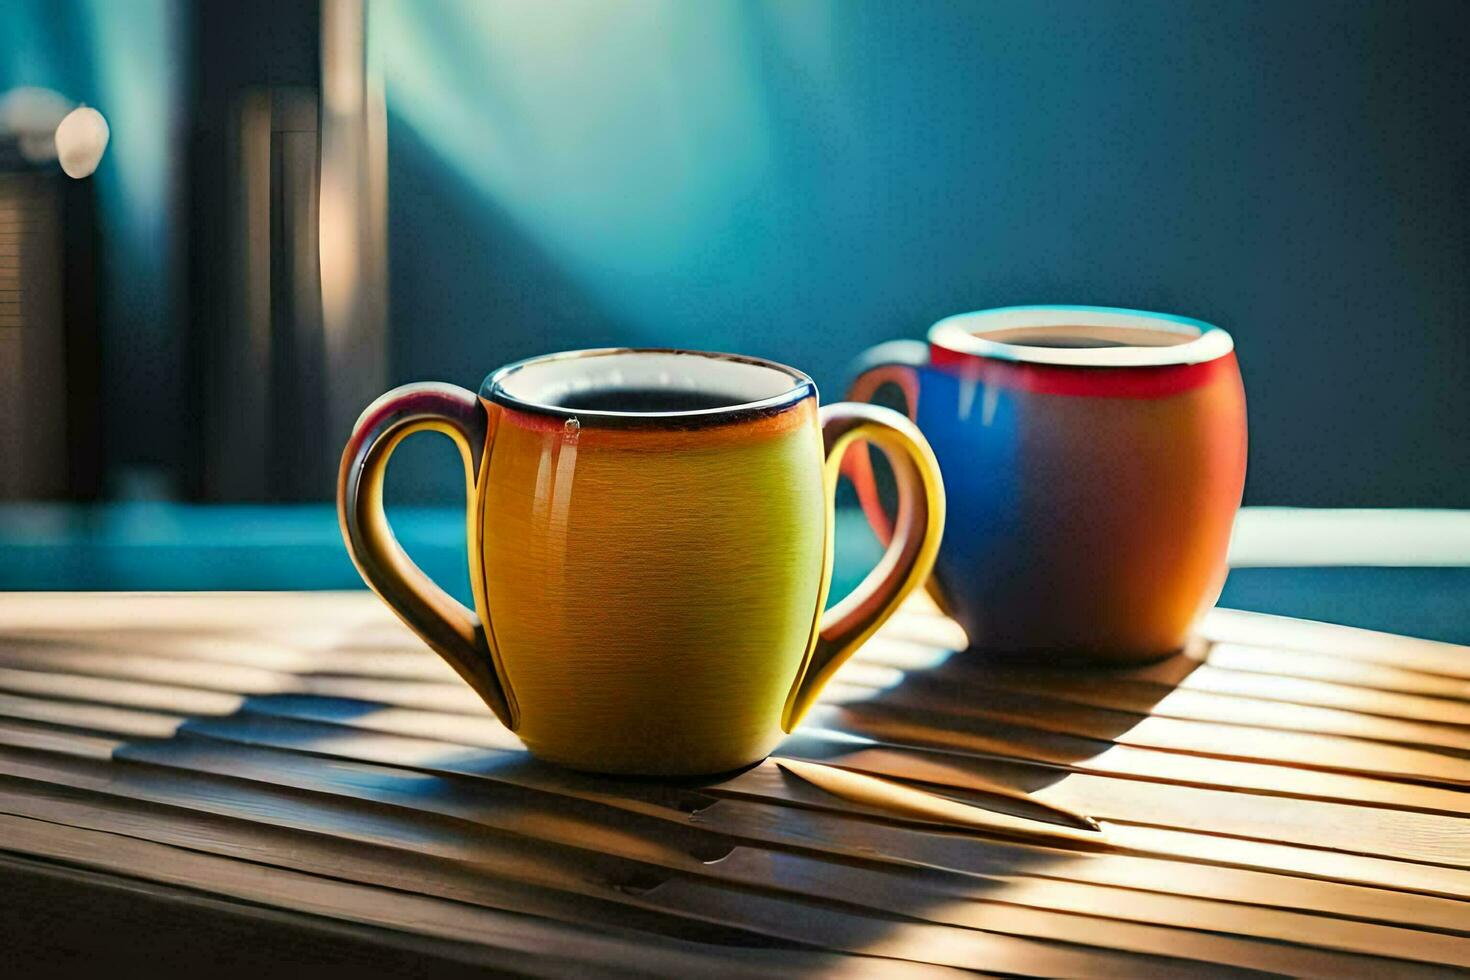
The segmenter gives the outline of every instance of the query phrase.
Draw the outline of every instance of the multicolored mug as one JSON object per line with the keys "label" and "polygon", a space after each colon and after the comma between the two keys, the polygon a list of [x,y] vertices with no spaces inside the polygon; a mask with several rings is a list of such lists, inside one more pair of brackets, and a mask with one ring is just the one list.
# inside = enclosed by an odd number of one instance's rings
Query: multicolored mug
{"label": "multicolored mug", "polygon": [[[1246,409],[1232,338],[1218,327],[1183,317],[1109,308],[1039,306],[998,309],[949,317],[930,328],[927,345],[913,340],[883,344],[865,354],[849,397],[864,402],[890,382],[903,393],[909,414],[933,445],[948,489],[948,527],[930,591],[966,630],[973,647],[988,651],[1129,660],[1151,659],[1181,648],[1198,616],[1216,602],[1226,574],[1226,552],[1246,468]],[[867,453],[859,447],[844,459],[871,524],[883,539],[891,532]]]}
{"label": "multicolored mug", "polygon": [[[339,515],[348,550],[364,579],[404,622],[450,663],[536,756],[582,770],[650,774],[704,774],[728,771],[761,759],[796,725],[830,675],[930,573],[944,526],[944,494],[933,452],[912,422],[897,413],[869,405],[819,405],[815,385],[804,373],[766,360],[687,351],[610,349],[557,354],[512,364],[489,375],[478,396],[450,384],[412,384],[389,392],[364,411],[343,454],[338,489]],[[383,478],[389,455],[403,438],[422,429],[447,433],[459,446],[467,476],[469,561],[475,610],[460,606],[414,566],[392,535],[383,510]],[[859,440],[882,448],[898,475],[898,517],[886,557],[855,592],[823,613],[832,568],[834,492],[843,453]]]}

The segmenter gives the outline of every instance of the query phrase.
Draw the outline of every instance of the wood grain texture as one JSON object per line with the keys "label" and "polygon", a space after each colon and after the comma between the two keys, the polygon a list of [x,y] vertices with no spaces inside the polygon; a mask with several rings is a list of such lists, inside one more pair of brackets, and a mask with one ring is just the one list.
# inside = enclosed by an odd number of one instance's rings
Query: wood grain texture
{"label": "wood grain texture", "polygon": [[[246,945],[279,943],[280,962],[360,962],[379,946],[383,961],[524,972],[662,975],[943,975],[959,970],[1062,976],[1458,975],[1470,969],[1470,650],[1439,644],[1219,610],[1192,651],[1157,664],[1088,671],[1017,662],[981,662],[955,652],[954,626],[919,596],[841,671],[809,721],[766,762],[738,774],[695,783],[594,777],[537,764],[458,679],[367,595],[0,596],[0,880],[16,883],[0,904],[13,917],[28,894],[63,907],[119,908],[117,894],[139,895],[134,915],[160,924],[149,934],[205,968],[248,961]],[[16,946],[37,962],[76,962],[89,942],[116,963],[145,961],[144,939],[52,927],[53,943]],[[908,812],[783,773],[781,759],[882,779],[916,807]],[[1106,844],[1088,842],[1058,812],[1095,817]],[[970,812],[995,814],[962,829],[920,817]],[[1056,834],[1017,832],[1051,820]]]}

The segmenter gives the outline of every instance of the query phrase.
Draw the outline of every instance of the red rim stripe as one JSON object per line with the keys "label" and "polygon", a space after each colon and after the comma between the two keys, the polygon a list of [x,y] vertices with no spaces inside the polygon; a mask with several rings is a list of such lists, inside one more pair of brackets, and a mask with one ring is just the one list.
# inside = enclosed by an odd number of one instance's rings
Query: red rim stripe
{"label": "red rim stripe", "polygon": [[1221,376],[1238,370],[1233,352],[1203,363],[1132,367],[1083,367],[1004,361],[951,350],[930,344],[930,364],[1000,387],[1047,394],[1091,397],[1148,398],[1166,397],[1201,387]]}

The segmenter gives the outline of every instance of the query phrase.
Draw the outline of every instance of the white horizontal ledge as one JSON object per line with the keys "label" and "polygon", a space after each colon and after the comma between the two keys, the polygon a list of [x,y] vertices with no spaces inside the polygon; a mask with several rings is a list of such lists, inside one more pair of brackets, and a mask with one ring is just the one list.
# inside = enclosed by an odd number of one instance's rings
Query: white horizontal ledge
{"label": "white horizontal ledge", "polygon": [[1281,507],[1245,507],[1237,517],[1230,549],[1230,564],[1235,567],[1318,566],[1470,566],[1470,511],[1417,509],[1320,509]]}

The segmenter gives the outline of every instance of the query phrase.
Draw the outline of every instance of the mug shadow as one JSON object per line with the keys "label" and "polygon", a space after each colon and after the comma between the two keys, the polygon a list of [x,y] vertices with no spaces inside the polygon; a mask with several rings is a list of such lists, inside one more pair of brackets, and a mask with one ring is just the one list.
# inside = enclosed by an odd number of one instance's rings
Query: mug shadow
{"label": "mug shadow", "polygon": [[[1204,660],[1205,646],[1198,642],[1164,658],[1141,663],[1112,664],[1049,655],[997,655],[969,647],[963,631],[928,600],[910,603],[836,675],[821,710],[781,748],[813,760],[838,763],[877,748],[913,757],[913,779],[948,795],[973,796],[962,773],[1032,794],[1087,769],[1128,738]],[[988,798],[985,804],[1014,811],[1016,802]],[[887,775],[905,778],[899,763],[889,762]]]}
{"label": "mug shadow", "polygon": [[[1010,903],[1016,876],[1060,874],[1083,853],[923,825],[816,792],[765,760],[737,772],[698,777],[612,777],[568,770],[537,761],[524,750],[455,745],[370,733],[381,704],[318,696],[267,695],[248,699],[233,715],[189,718],[170,739],[128,741],[112,757],[188,775],[192,793],[201,774],[248,785],[238,791],[241,814],[269,811],[273,821],[305,836],[350,840],[367,859],[346,864],[328,847],[312,867],[310,842],[292,844],[294,866],[382,885],[393,884],[393,869],[408,851],[419,890],[552,917],[595,932],[608,929],[712,949],[779,952],[783,975],[830,974],[832,954],[884,956],[956,968],[1006,961],[1016,973],[1028,965],[1021,942],[989,934],[986,909]],[[1090,951],[1044,972],[1071,973],[1093,954],[1153,966],[1153,957]],[[211,788],[215,800],[235,794]]]}
{"label": "mug shadow", "polygon": [[[418,890],[551,917],[594,932],[613,931],[734,954],[760,951],[781,957],[764,965],[788,976],[831,974],[834,954],[883,956],[953,967],[990,963],[1011,941],[983,933],[982,902],[1005,902],[1010,883],[956,870],[978,866],[1012,875],[1063,867],[1072,857],[1064,852],[988,842],[821,798],[763,761],[736,772],[697,777],[614,777],[568,770],[537,761],[523,750],[424,743],[403,737],[365,734],[385,705],[319,696],[267,695],[251,698],[233,715],[187,719],[172,738],[129,741],[115,749],[113,758],[169,770],[196,784],[200,774],[247,784],[238,813],[271,812],[273,820],[301,834],[351,840],[368,859],[348,865],[326,848],[313,864],[311,843],[292,844],[294,866],[387,886],[403,851],[410,851]],[[956,899],[971,903],[971,921],[955,921]],[[235,794],[211,787],[215,801]]]}
{"label": "mug shadow", "polygon": [[[580,928],[747,953],[779,952],[784,973],[830,972],[833,952],[1020,972],[1077,973],[1098,955],[1142,970],[1171,962],[1095,931],[1102,920],[1077,919],[1068,934],[1014,897],[1029,875],[1065,878],[1068,865],[1092,858],[1085,847],[929,825],[832,795],[781,769],[781,760],[805,760],[896,781],[989,810],[1054,821],[1047,808],[983,790],[998,785],[1032,794],[1060,781],[1139,719],[1136,710],[1097,709],[1059,696],[1054,686],[1090,690],[1168,689],[1162,679],[1188,674],[1182,659],[1124,671],[1013,665],[961,652],[942,641],[954,625],[929,611],[906,611],[840,671],[811,717],[765,761],[735,773],[680,779],[604,777],[538,763],[414,640],[397,629],[343,630],[337,643],[285,651],[277,638],[254,645],[245,631],[195,658],[198,634],[114,630],[83,653],[77,637],[25,646],[7,641],[4,657],[91,682],[56,689],[56,697],[113,703],[87,716],[56,714],[58,724],[134,730],[111,750],[108,792],[154,808],[150,832],[167,837],[171,821],[207,821],[206,846],[265,864],[545,917]],[[1039,950],[1019,937],[1060,940]],[[1003,929],[989,918],[997,908],[1007,911]]]}

